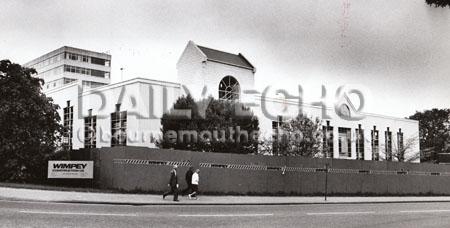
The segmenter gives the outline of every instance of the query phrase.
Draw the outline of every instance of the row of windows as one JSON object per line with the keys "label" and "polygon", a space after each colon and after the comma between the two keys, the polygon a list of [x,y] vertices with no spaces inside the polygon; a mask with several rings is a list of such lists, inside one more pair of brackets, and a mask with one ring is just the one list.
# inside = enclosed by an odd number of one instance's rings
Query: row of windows
{"label": "row of windows", "polygon": [[[67,78],[63,78],[55,80],[47,82],[46,83],[46,89],[54,88],[58,86],[58,87],[63,85],[71,83],[75,81],[77,81],[77,79]],[[103,83],[88,81],[82,81],[82,84],[83,88],[94,88],[106,85],[108,84]]]}
{"label": "row of windows", "polygon": [[82,74],[90,75],[91,74],[90,71],[92,70],[80,67],[73,66],[69,65],[64,65],[64,71],[67,72]]}
{"label": "row of windows", "polygon": [[[111,113],[111,147],[118,146],[126,146],[127,140],[127,111],[120,111],[120,104],[117,104],[115,112]],[[92,116],[92,110],[89,110],[89,115],[84,118],[84,128],[85,132],[84,147],[87,148],[96,148],[96,144],[97,142],[96,138],[97,124],[97,116]],[[70,102],[68,102],[68,106],[64,109],[64,129],[63,145],[68,149],[72,149],[73,125],[73,106],[70,106]]]}
{"label": "row of windows", "polygon": [[83,81],[82,84],[83,88],[94,88],[106,85],[108,84],[95,82],[89,81]]}
{"label": "row of windows", "polygon": [[110,77],[110,73],[108,72],[97,70],[80,67],[68,65],[64,65],[64,71],[67,72],[81,74],[83,74],[97,77],[108,78]]}
{"label": "row of windows", "polygon": [[[127,111],[117,112],[111,113],[111,147],[118,146],[126,146],[127,140],[127,135],[126,131],[127,127]],[[84,118],[85,124],[85,135],[84,148],[96,148],[96,138],[97,116],[89,116]]]}
{"label": "row of windows", "polygon": [[54,88],[58,86],[58,87],[63,85],[68,84],[72,82],[76,81],[76,79],[66,78],[63,78],[59,79],[51,81],[45,83],[47,89]]}
{"label": "row of windows", "polygon": [[59,66],[54,68],[53,68],[43,72],[38,73],[38,74],[41,78],[45,78],[50,76],[62,74],[64,70],[63,66]]}
{"label": "row of windows", "polygon": [[[339,146],[339,157],[351,157],[351,128],[342,128],[338,128],[339,136],[338,140]],[[356,141],[355,139],[356,149],[356,159],[363,160],[365,159],[364,154],[364,129],[362,129],[360,127],[355,129]],[[374,129],[371,132],[371,140],[372,160],[380,160],[379,151],[379,132],[374,125]],[[393,161],[393,156],[392,152],[393,148],[392,141],[392,133],[388,127],[385,133],[385,159],[389,161]],[[398,152],[398,159],[402,161],[404,158],[404,150],[403,133],[400,128],[397,134]],[[324,148],[324,154],[327,155],[332,154],[333,146],[328,144],[333,144],[333,135],[326,131],[324,126],[324,141],[330,146]],[[328,125],[328,131],[332,131],[334,129]],[[325,136],[329,137],[325,139]]]}
{"label": "row of windows", "polygon": [[110,60],[103,59],[84,55],[67,52],[65,54],[65,58],[70,60],[83,62],[95,64],[97,65],[110,66]]}
{"label": "row of windows", "polygon": [[37,69],[56,63],[64,59],[64,53],[61,53],[56,55],[39,62],[29,67],[31,67]]}
{"label": "row of windows", "polygon": [[76,79],[67,78],[63,78],[64,80],[64,84],[68,84],[72,82],[77,81]]}
{"label": "row of windows", "polygon": [[69,52],[64,52],[51,57],[37,63],[31,66],[33,68],[38,69],[58,62],[64,59],[66,59],[88,63],[96,64],[97,65],[101,65],[109,67],[111,63],[110,60],[103,59],[94,57],[92,57],[85,55],[77,54]]}
{"label": "row of windows", "polygon": [[[127,141],[127,111],[120,111],[120,104],[116,104],[116,112],[111,113],[111,146],[125,146]],[[89,110],[89,116],[84,119],[85,123],[85,148],[96,148],[96,116],[91,116],[91,110]],[[340,157],[351,157],[351,129],[339,127],[338,132],[339,137],[338,140],[339,147],[338,149]],[[73,105],[72,107],[68,101],[68,106],[64,110],[64,134],[63,141],[70,149],[72,145]],[[332,157],[334,149],[333,140],[333,127],[327,123],[327,126],[323,126],[324,136],[323,140],[324,144],[324,155],[329,158]],[[356,149],[357,159],[364,160],[364,130],[360,128],[355,129],[356,136]],[[371,133],[372,160],[379,160],[379,132],[374,125],[374,128]],[[391,161],[392,159],[392,133],[388,127],[385,133],[385,140],[386,160]],[[402,133],[400,128],[397,134],[398,148],[400,152],[399,161],[404,159],[403,131]],[[277,120],[272,122],[272,128],[277,133],[283,121],[280,115]],[[273,148],[274,154],[279,154],[279,149],[276,135],[274,135],[274,143]]]}
{"label": "row of windows", "polygon": [[77,54],[72,53],[68,52],[65,53],[65,58],[68,59],[76,61],[87,62],[89,62],[89,56]]}
{"label": "row of windows", "polygon": [[63,66],[59,66],[43,72],[40,72],[39,75],[41,78],[45,78],[51,76],[62,74],[63,72],[67,72],[81,74],[93,76],[97,77],[108,78],[110,77],[110,73],[108,72],[97,70],[80,67],[73,66],[69,65],[65,65]]}
{"label": "row of windows", "polygon": [[[352,145],[351,138],[352,140],[352,129],[348,128],[338,127],[338,147],[339,157],[351,157]],[[323,135],[323,151],[324,157],[331,158],[333,157],[334,145],[334,137],[333,133],[334,127],[329,125],[329,121],[327,121],[327,125],[322,127]],[[361,160],[365,160],[364,150],[365,146],[364,129],[361,129],[361,124],[355,130],[356,159]],[[278,116],[276,121],[272,121],[273,136],[272,134],[273,142],[272,148],[274,154],[280,154],[280,144],[282,144],[278,136],[281,125],[283,121],[282,116]],[[371,140],[372,160],[380,160],[379,151],[379,132],[374,125],[374,129],[371,132]],[[392,132],[387,128],[385,132],[385,159],[389,161],[393,161],[392,147]],[[400,161],[404,160],[404,146],[403,133],[400,128],[397,134],[398,158]]]}

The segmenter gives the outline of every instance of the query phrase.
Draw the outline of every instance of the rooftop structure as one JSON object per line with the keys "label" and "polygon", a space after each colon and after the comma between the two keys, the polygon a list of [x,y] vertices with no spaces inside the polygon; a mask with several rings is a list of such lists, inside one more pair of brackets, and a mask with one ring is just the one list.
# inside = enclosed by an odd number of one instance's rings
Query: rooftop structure
{"label": "rooftop structure", "polygon": [[41,56],[23,65],[27,67],[36,69],[37,73],[37,77],[41,78],[45,81],[44,90],[53,89],[75,81],[81,81],[84,88],[92,88],[105,85],[110,84],[111,59],[111,55],[103,53],[96,52],[70,47],[64,46]]}
{"label": "rooftop structure", "polygon": [[236,55],[231,53],[221,51],[209,48],[197,45],[201,52],[206,55],[207,60],[231,65],[248,69],[255,70],[254,66],[240,53]]}

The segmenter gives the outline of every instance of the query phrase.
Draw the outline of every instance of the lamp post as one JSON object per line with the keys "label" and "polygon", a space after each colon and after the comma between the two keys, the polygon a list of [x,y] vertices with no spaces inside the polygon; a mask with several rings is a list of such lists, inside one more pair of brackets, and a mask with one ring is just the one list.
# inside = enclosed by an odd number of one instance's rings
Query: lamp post
{"label": "lamp post", "polygon": [[325,201],[327,201],[327,191],[328,179],[329,165],[327,162],[325,165],[325,191],[324,193]]}

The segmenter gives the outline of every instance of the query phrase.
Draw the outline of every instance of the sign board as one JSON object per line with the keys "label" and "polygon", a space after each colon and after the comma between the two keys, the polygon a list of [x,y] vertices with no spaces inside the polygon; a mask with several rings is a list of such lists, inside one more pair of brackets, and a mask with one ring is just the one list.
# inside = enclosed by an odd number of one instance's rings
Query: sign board
{"label": "sign board", "polygon": [[48,161],[48,178],[58,178],[79,179],[93,179],[93,161]]}

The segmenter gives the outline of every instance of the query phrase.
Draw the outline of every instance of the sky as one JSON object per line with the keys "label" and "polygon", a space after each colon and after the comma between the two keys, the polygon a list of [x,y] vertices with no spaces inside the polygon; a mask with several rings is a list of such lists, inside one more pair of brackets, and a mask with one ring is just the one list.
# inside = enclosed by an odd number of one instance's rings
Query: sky
{"label": "sky", "polygon": [[[256,88],[261,91],[267,86],[277,89],[284,89],[295,92],[299,84],[303,88],[305,101],[320,101],[322,84],[327,90],[327,101],[332,103],[338,86],[345,86],[362,90],[364,95],[364,112],[400,117],[407,117],[418,111],[434,108],[450,108],[450,8],[436,8],[426,5],[424,0],[287,0],[281,1],[255,0],[190,0],[112,1],[82,0],[78,1],[68,0],[2,0],[2,9],[0,15],[0,58],[23,64],[39,56],[62,46],[70,46],[112,54],[112,82],[139,77],[177,82],[176,62],[190,39],[200,45],[233,53],[242,53],[257,69],[255,76]],[[349,96],[358,108],[359,99]],[[122,76],[119,68],[124,68]]]}

